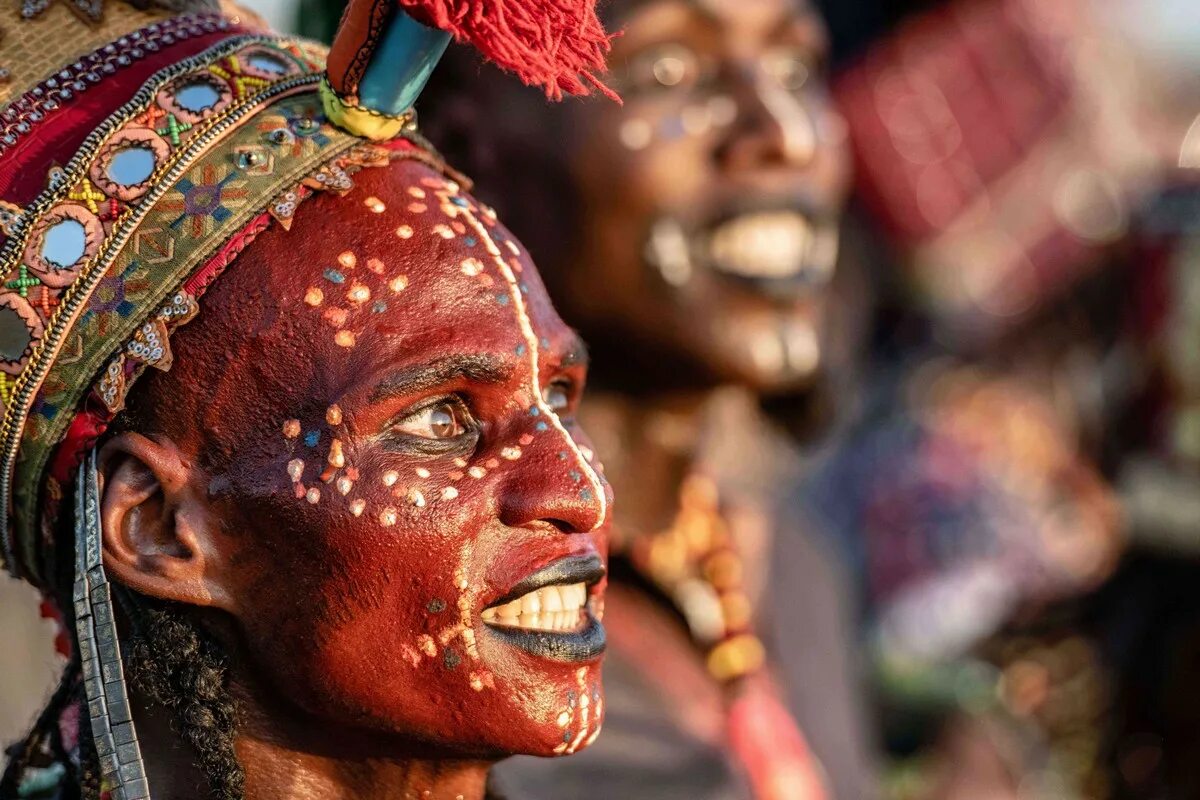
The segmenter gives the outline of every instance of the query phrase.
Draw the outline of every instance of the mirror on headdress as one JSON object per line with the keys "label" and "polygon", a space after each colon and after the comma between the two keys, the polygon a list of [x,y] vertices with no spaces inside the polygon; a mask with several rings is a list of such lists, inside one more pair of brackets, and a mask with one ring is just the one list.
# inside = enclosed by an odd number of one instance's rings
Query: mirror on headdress
{"label": "mirror on headdress", "polygon": [[191,113],[200,114],[217,105],[221,98],[220,93],[212,84],[204,80],[196,80],[182,85],[173,92],[174,101],[178,106]]}
{"label": "mirror on headdress", "polygon": [[125,186],[136,186],[148,180],[153,173],[156,165],[154,153],[147,148],[138,146],[130,146],[116,152],[109,161],[106,172],[108,177],[115,183]]}
{"label": "mirror on headdress", "polygon": [[28,325],[16,310],[8,306],[2,306],[0,310],[0,359],[9,362],[17,362],[21,360],[32,339],[32,335]]}
{"label": "mirror on headdress", "polygon": [[81,223],[73,219],[64,219],[49,227],[44,234],[41,255],[46,262],[63,269],[71,267],[83,257],[86,249],[86,231]]}
{"label": "mirror on headdress", "polygon": [[288,68],[286,63],[280,58],[264,53],[253,53],[247,60],[249,66],[261,72],[273,74],[282,74],[286,72]]}

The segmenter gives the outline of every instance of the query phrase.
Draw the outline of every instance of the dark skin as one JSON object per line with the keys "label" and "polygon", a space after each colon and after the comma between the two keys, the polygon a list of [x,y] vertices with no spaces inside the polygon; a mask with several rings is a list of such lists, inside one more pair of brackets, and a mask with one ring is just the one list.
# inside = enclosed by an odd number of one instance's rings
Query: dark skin
{"label": "dark skin", "polygon": [[[347,197],[318,196],[301,206],[290,232],[274,227],[256,239],[204,296],[200,317],[173,336],[173,371],[147,377],[131,401],[134,419],[156,419],[152,430],[123,432],[102,450],[104,559],[111,578],[140,593],[189,605],[231,655],[233,691],[242,704],[236,750],[246,771],[246,798],[481,798],[490,764],[510,753],[559,755],[591,744],[602,720],[598,645],[568,647],[553,657],[514,645],[479,616],[534,572],[567,559],[604,559],[610,491],[573,416],[586,374],[586,355],[575,333],[558,318],[525,251],[471,199],[424,165],[410,161],[361,172]],[[193,798],[196,777],[183,768],[173,736],[141,736],[156,798]],[[603,582],[593,575],[587,589],[593,613],[601,614]],[[149,713],[142,729],[155,732],[161,721]]]}
{"label": "dark skin", "polygon": [[639,378],[697,385],[737,381],[758,391],[799,391],[811,385],[821,361],[828,283],[836,253],[837,224],[849,187],[849,158],[842,119],[831,107],[822,69],[828,44],[821,19],[807,3],[788,0],[663,0],[622,5],[618,22],[625,33],[613,43],[612,73],[625,101],[620,109],[584,103],[574,129],[585,132],[568,155],[588,218],[572,264],[567,268],[564,302],[578,319],[624,341],[634,340],[672,363]]}
{"label": "dark skin", "polygon": [[[810,4],[788,0],[661,0],[623,4],[616,21],[625,32],[613,45],[613,76],[625,102],[620,109],[581,103],[574,129],[584,132],[567,155],[588,217],[571,263],[560,266],[561,302],[571,319],[578,320],[610,368],[597,379],[605,391],[587,403],[588,423],[611,461],[615,477],[638,476],[620,485],[622,529],[653,532],[671,523],[680,479],[692,463],[692,447],[705,429],[703,411],[717,389],[735,384],[758,394],[802,394],[814,389],[828,345],[826,335],[833,253],[815,244],[835,231],[849,188],[849,155],[842,120],[830,104],[822,67],[828,45],[822,21]],[[814,244],[777,269],[774,279],[752,280],[716,258],[709,243],[727,220],[760,211],[800,217]],[[688,278],[676,285],[656,260],[652,231],[665,220],[678,227],[689,244]],[[707,117],[707,126],[692,122],[672,134],[670,121]],[[727,259],[754,265],[760,253]],[[733,421],[749,432],[757,420]]]}
{"label": "dark skin", "polygon": [[[620,109],[594,102],[569,105],[571,136],[548,136],[536,109],[530,109],[526,127],[504,115],[502,102],[494,108],[499,140],[510,137],[539,159],[552,152],[571,179],[565,189],[577,202],[578,217],[560,227],[532,217],[523,230],[557,258],[551,269],[556,300],[593,346],[599,371],[581,416],[605,457],[621,500],[614,531],[627,538],[651,534],[670,526],[678,509],[681,480],[698,464],[697,445],[718,426],[731,440],[760,441],[765,431],[753,395],[811,392],[826,361],[826,327],[836,249],[817,245],[836,229],[849,188],[849,158],[841,119],[831,107],[821,66],[827,46],[821,19],[809,5],[786,0],[617,2],[611,9],[612,26],[625,32],[614,43],[611,79],[625,101]],[[634,585],[621,585],[608,604],[612,645],[634,665],[691,737],[723,747],[728,694],[706,670],[703,655],[674,611]],[[763,587],[773,526],[764,508],[741,508],[736,533],[744,556],[748,594],[754,599]],[[810,236],[809,247],[745,247],[746,252],[717,252],[716,238],[735,238],[756,226],[772,229],[768,236]],[[734,386],[748,399],[736,415],[714,420],[709,413],[719,393]],[[660,243],[653,234],[664,225],[686,240],[687,269],[670,262],[670,242]],[[549,194],[543,214],[550,221],[566,213]],[[442,121],[457,137],[461,121],[450,107]],[[479,159],[496,171],[509,153]],[[791,259],[771,259],[764,251],[791,252]],[[569,247],[555,248],[575,232]]]}

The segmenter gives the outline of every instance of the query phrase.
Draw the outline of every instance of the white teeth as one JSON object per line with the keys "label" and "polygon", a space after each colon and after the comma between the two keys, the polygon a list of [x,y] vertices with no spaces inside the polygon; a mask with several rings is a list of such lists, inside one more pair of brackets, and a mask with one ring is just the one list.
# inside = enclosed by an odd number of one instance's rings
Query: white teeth
{"label": "white teeth", "polygon": [[792,277],[807,269],[817,268],[823,274],[826,269],[824,263],[813,263],[819,259],[823,262],[827,256],[824,236],[820,236],[805,216],[794,211],[776,211],[741,215],[719,226],[711,235],[708,242],[709,257],[722,271],[750,278],[767,279]]}
{"label": "white teeth", "polygon": [[582,583],[563,586],[551,586],[543,587],[502,605],[485,609],[482,613],[482,620],[493,625],[534,630],[563,631],[576,631],[583,622],[588,599],[586,586]]}
{"label": "white teeth", "polygon": [[543,612],[552,612],[556,613],[563,610],[564,606],[562,592],[560,592],[559,587],[551,586],[538,591],[542,594],[542,606]]}
{"label": "white teeth", "polygon": [[532,592],[520,598],[521,614],[538,614],[541,610],[540,592]]}

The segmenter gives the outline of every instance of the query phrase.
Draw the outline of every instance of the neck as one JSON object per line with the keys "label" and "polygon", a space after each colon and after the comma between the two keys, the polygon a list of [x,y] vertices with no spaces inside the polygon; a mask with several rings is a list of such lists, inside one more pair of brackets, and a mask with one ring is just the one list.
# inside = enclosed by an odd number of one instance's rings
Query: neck
{"label": "neck", "polygon": [[[379,737],[368,737],[356,745],[352,737],[332,732],[332,727],[309,721],[297,724],[266,713],[263,706],[244,692],[238,692],[238,733],[233,747],[245,775],[244,800],[485,800],[488,771],[495,761],[448,758],[428,753],[406,753],[398,746],[395,753],[379,745]],[[207,790],[207,778],[195,763],[195,752],[173,732],[168,714],[141,704],[140,713],[135,713],[138,736],[155,800],[194,800],[199,786]]]}
{"label": "neck", "polygon": [[271,741],[244,736],[239,738],[237,748],[239,759],[246,769],[246,800],[349,800],[357,798],[379,800],[484,800],[490,762],[425,758],[347,758],[300,752]]}

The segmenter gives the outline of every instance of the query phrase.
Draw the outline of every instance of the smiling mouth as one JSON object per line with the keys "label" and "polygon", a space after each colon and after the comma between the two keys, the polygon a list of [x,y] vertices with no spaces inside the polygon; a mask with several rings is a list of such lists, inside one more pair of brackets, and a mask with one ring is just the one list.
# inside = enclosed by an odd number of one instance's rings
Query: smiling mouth
{"label": "smiling mouth", "polygon": [[603,564],[596,555],[568,557],[555,562],[525,578],[506,595],[483,610],[481,617],[489,632],[507,643],[535,655],[557,661],[577,662],[595,659],[604,651],[606,643],[604,628],[595,616],[596,586],[606,573]]}
{"label": "smiling mouth", "polygon": [[833,275],[838,253],[838,233],[836,219],[818,217],[794,208],[776,208],[735,213],[691,233],[675,218],[663,218],[654,223],[646,250],[647,258],[670,284],[680,286],[688,282],[697,269],[704,269],[718,276],[735,281],[764,294],[792,296],[827,284]]}
{"label": "smiling mouth", "polygon": [[498,627],[563,632],[577,631],[582,625],[589,611],[590,602],[586,585],[582,582],[559,586],[547,586],[528,593],[506,604],[484,610],[481,616],[484,622]]}
{"label": "smiling mouth", "polygon": [[822,284],[830,278],[836,256],[836,230],[795,210],[777,210],[742,214],[728,219],[710,229],[698,245],[711,269],[729,276],[756,281],[769,281],[802,279],[808,284]]}

